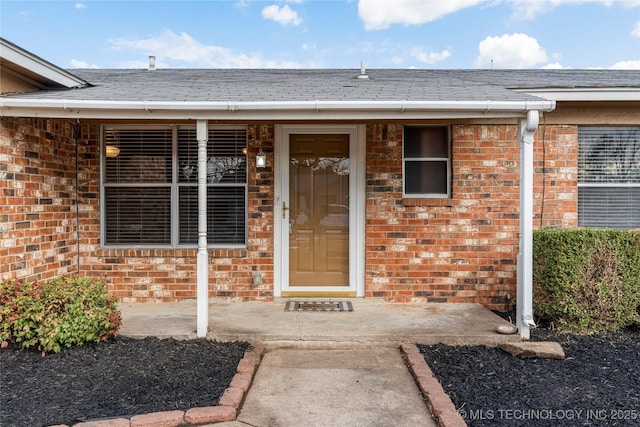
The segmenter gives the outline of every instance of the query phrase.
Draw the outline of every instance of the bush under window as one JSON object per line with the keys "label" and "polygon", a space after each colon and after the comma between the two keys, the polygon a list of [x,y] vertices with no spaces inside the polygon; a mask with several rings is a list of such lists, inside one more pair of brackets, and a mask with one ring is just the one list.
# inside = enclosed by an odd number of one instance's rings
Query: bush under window
{"label": "bush under window", "polygon": [[534,232],[533,261],[534,313],[544,321],[549,322],[561,331],[580,333],[594,333],[618,330],[634,324],[640,324],[638,309],[640,305],[640,230],[576,229],[542,229]]}

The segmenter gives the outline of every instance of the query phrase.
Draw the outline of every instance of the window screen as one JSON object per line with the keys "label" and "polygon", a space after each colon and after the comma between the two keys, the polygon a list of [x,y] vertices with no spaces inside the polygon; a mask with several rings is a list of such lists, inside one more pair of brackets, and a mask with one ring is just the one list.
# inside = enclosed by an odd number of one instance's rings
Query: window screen
{"label": "window screen", "polygon": [[422,127],[406,126],[404,130],[403,152],[404,160],[404,195],[408,197],[450,197],[450,154],[449,129],[445,126],[434,126]]}
{"label": "window screen", "polygon": [[640,127],[585,127],[579,127],[578,201],[578,225],[587,227],[625,229],[640,228]]}

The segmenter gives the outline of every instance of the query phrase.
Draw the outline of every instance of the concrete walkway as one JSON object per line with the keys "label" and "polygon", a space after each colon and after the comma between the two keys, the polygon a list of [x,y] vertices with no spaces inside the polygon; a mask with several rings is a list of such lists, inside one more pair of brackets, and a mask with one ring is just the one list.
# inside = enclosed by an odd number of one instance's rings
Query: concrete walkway
{"label": "concrete walkway", "polygon": [[[436,426],[464,426],[450,400],[430,371],[414,344],[493,345],[508,341],[519,341],[518,335],[501,335],[495,332],[497,326],[509,323],[477,304],[393,304],[378,300],[363,300],[350,300],[354,308],[353,312],[288,312],[284,310],[286,301],[229,303],[213,301],[209,307],[209,332],[206,338],[224,341],[242,340],[255,343],[266,350],[244,395],[235,404],[235,420],[215,423],[216,427],[269,426]],[[123,317],[121,335],[133,337],[155,336],[188,339],[196,337],[196,301],[186,301],[181,303],[145,304],[120,304]],[[180,416],[170,412],[151,416]]]}
{"label": "concrete walkway", "polygon": [[[284,312],[286,300],[279,300],[272,302],[244,302],[240,303],[212,302],[209,307],[209,331],[207,338],[222,341],[260,341],[268,348],[291,347],[312,349],[317,348],[398,346],[403,343],[466,345],[485,345],[494,346],[500,343],[519,340],[518,335],[501,335],[495,332],[496,326],[509,324],[490,311],[477,304],[395,304],[373,299],[352,299],[354,312]],[[196,301],[187,301],[179,303],[145,304],[119,304],[123,317],[122,335],[136,337],[150,336],[171,337],[182,339],[194,338],[196,327]]]}
{"label": "concrete walkway", "polygon": [[266,353],[255,376],[254,381],[239,412],[236,421],[216,424],[216,426],[289,426],[293,427],[320,426],[385,426],[415,426],[430,427],[436,424],[413,378],[407,368],[398,349],[388,347],[375,349],[326,350],[276,349]]}

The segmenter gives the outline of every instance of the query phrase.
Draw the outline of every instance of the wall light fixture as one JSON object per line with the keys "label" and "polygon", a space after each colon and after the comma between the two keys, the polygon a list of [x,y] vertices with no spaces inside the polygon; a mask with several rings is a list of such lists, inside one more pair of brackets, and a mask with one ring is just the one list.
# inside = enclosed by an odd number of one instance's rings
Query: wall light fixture
{"label": "wall light fixture", "polygon": [[265,168],[266,166],[266,162],[267,158],[266,153],[265,154],[261,147],[259,151],[256,156],[256,167],[259,168]]}

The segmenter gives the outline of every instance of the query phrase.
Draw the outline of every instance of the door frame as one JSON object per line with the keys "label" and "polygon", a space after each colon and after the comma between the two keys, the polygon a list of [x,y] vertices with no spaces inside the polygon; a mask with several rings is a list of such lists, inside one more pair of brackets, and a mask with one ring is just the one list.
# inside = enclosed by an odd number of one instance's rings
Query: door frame
{"label": "door frame", "polygon": [[[317,125],[279,124],[275,126],[274,155],[274,297],[322,296],[327,297],[364,297],[365,249],[365,218],[366,196],[365,166],[366,160],[366,126],[360,124],[348,125]],[[289,179],[289,162],[288,148],[290,134],[349,134],[350,169],[349,186],[350,190],[349,223],[349,286],[345,288],[332,286],[322,287],[290,286],[288,282],[289,271],[288,236],[289,227],[284,225],[282,205],[283,200],[288,194],[288,189],[283,188]],[[289,204],[288,197],[285,201]]]}

